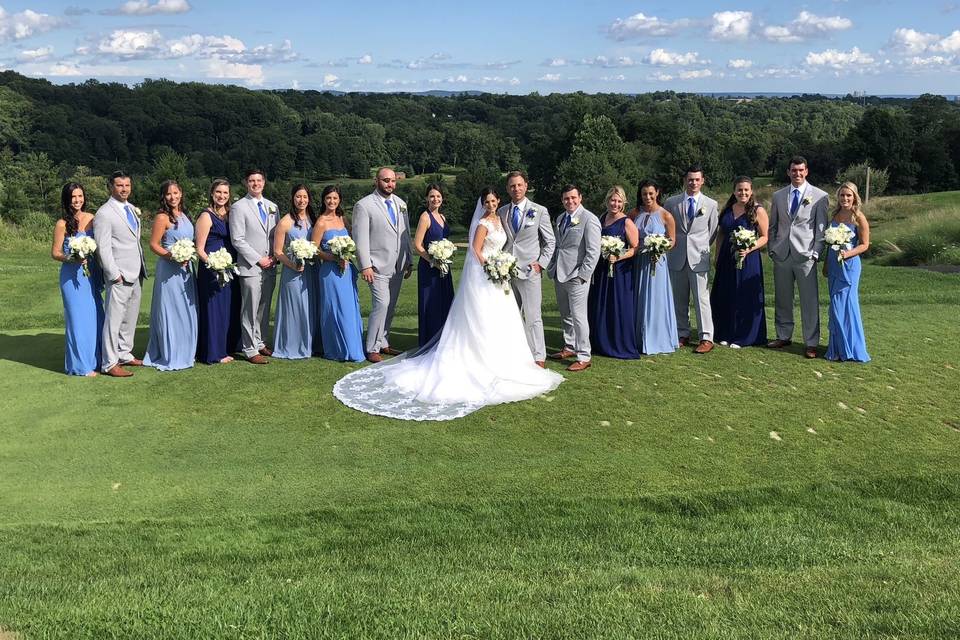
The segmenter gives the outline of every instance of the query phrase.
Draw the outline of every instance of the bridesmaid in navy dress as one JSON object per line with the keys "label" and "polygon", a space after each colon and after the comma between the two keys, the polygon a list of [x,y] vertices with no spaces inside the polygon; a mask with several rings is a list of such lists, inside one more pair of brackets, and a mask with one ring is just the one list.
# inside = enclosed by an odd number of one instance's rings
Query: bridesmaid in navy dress
{"label": "bridesmaid in navy dress", "polygon": [[228,223],[230,192],[229,182],[223,178],[214,180],[210,188],[209,201],[210,206],[198,217],[195,228],[195,237],[199,261],[197,280],[198,300],[198,328],[197,361],[208,364],[227,363],[234,359],[231,355],[237,348],[240,328],[239,315],[239,292],[235,291],[236,279],[221,287],[214,271],[208,268],[206,264],[209,254],[225,248],[236,261],[236,253],[230,240]]}
{"label": "bridesmaid in navy dress", "polygon": [[434,267],[427,250],[432,242],[449,238],[450,230],[444,215],[440,210],[443,200],[443,196],[440,186],[435,183],[427,186],[427,210],[421,214],[413,242],[415,251],[421,256],[418,266],[418,325],[419,345],[424,345],[441,331],[453,301],[454,291],[452,277],[452,273],[442,274],[440,270]]}
{"label": "bridesmaid in navy dress", "polygon": [[[715,273],[710,298],[714,328],[714,338],[719,344],[737,348],[744,346],[765,345],[767,341],[763,273],[760,250],[768,243],[768,214],[754,197],[751,177],[741,176],[735,179],[733,192],[720,215],[717,241]],[[732,233],[741,227],[754,231],[757,236],[757,243],[752,249],[738,250],[732,240]],[[743,257],[743,269],[736,269],[737,256]]]}
{"label": "bridesmaid in navy dress", "polygon": [[[625,214],[627,201],[624,189],[620,186],[613,186],[606,195],[607,212],[601,219],[602,235],[619,237],[626,245],[626,252],[620,257],[612,256],[597,263],[589,291],[588,306],[591,345],[594,352],[605,356],[623,359],[636,359],[640,356],[636,332],[636,312],[637,306],[635,280],[634,258],[639,238],[637,227]],[[613,277],[609,276],[613,264]]]}
{"label": "bridesmaid in navy dress", "polygon": [[283,265],[280,282],[276,315],[274,357],[285,359],[302,359],[312,356],[314,343],[313,332],[315,325],[313,317],[314,306],[311,299],[315,288],[309,283],[315,272],[308,270],[309,265],[297,262],[288,255],[290,243],[295,240],[310,240],[313,226],[316,218],[311,202],[311,198],[308,188],[302,184],[296,184],[291,191],[291,211],[277,222],[273,240],[273,254],[277,261]]}
{"label": "bridesmaid in navy dress", "polygon": [[191,264],[174,262],[169,248],[178,240],[187,239],[192,242],[194,238],[194,227],[184,208],[182,189],[176,181],[168,180],[161,184],[161,204],[153,225],[149,249],[159,257],[155,269],[148,345],[143,364],[164,371],[192,368],[195,360],[198,334],[196,280]]}
{"label": "bridesmaid in navy dress", "polygon": [[662,206],[662,191],[655,181],[647,179],[640,182],[637,192],[638,206],[636,210],[634,221],[638,230],[640,251],[636,262],[637,276],[637,321],[636,330],[641,354],[648,355],[675,352],[679,347],[677,326],[672,286],[670,280],[666,253],[659,257],[655,269],[649,253],[642,252],[644,237],[655,234],[663,235],[671,241],[671,250],[676,240],[675,218]]}
{"label": "bridesmaid in navy dress", "polygon": [[[100,359],[102,326],[104,321],[103,298],[103,277],[97,260],[91,257],[82,262],[73,261],[68,244],[71,237],[83,235],[93,238],[92,222],[95,216],[85,211],[85,191],[79,183],[67,183],[61,191],[62,214],[55,227],[51,256],[62,264],[59,279],[64,308],[65,332],[65,372],[70,375],[96,376]],[[84,274],[84,265],[88,269],[89,275]]]}
{"label": "bridesmaid in navy dress", "polygon": [[861,270],[861,254],[868,250],[870,237],[869,223],[861,209],[862,204],[856,185],[846,181],[837,192],[837,208],[830,223],[831,228],[844,224],[854,232],[850,248],[830,249],[824,262],[823,272],[827,276],[830,300],[829,315],[829,338],[826,356],[828,360],[866,362],[871,359],[867,352],[860,310],[858,293]]}

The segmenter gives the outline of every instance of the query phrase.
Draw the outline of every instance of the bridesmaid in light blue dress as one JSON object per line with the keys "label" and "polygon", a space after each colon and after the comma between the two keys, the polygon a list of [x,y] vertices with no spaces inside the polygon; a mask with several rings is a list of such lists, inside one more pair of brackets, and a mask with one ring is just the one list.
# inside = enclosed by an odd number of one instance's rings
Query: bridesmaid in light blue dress
{"label": "bridesmaid in light blue dress", "polygon": [[97,260],[92,256],[85,261],[90,275],[84,273],[84,264],[71,260],[68,242],[71,237],[79,235],[93,237],[92,223],[94,216],[85,211],[85,192],[82,186],[76,183],[68,183],[63,187],[61,195],[62,214],[55,227],[54,239],[51,254],[54,260],[62,262],[59,279],[64,308],[65,332],[65,372],[70,375],[96,377],[100,359],[102,326],[104,322],[102,273]]}
{"label": "bridesmaid in light blue dress", "polygon": [[861,209],[861,200],[855,184],[847,182],[840,187],[837,193],[838,205],[829,227],[844,225],[854,232],[850,248],[837,250],[831,247],[824,263],[823,272],[827,276],[830,301],[829,312],[829,339],[825,356],[827,360],[867,362],[871,359],[866,350],[865,336],[861,318],[858,293],[861,270],[861,256],[869,247],[869,224]]}
{"label": "bridesmaid in light blue dress", "polygon": [[320,247],[318,271],[320,307],[320,329],[324,357],[335,361],[364,361],[365,356],[357,283],[358,272],[353,264],[340,261],[329,251],[329,242],[333,237],[350,235],[345,225],[339,188],[331,185],[323,190],[324,211],[318,218],[314,226],[313,239]]}
{"label": "bridesmaid in light blue dress", "polygon": [[153,295],[151,307],[149,338],[144,364],[162,371],[187,369],[193,367],[197,346],[198,326],[196,280],[192,265],[173,262],[169,248],[180,239],[194,240],[194,227],[183,206],[182,190],[176,181],[168,180],[161,185],[161,207],[154,220],[149,248],[159,257],[155,269]]}
{"label": "bridesmaid in light blue dress", "polygon": [[291,194],[291,212],[282,218],[274,231],[273,252],[277,261],[283,264],[279,289],[275,331],[274,358],[297,359],[309,358],[313,352],[313,334],[315,323],[313,317],[311,300],[313,289],[308,280],[312,273],[306,264],[299,263],[287,255],[291,241],[301,239],[310,240],[315,217],[308,188],[303,184],[293,186]]}
{"label": "bridesmaid in light blue dress", "polygon": [[[673,297],[665,253],[658,261],[654,270],[648,253],[637,253],[637,333],[641,354],[673,353],[678,348],[679,344]],[[651,234],[665,234],[674,244],[675,240],[675,223],[671,214],[661,206],[661,190],[653,180],[645,180],[640,183],[637,196],[639,204],[634,221],[639,231],[638,251],[642,251],[645,237]]]}

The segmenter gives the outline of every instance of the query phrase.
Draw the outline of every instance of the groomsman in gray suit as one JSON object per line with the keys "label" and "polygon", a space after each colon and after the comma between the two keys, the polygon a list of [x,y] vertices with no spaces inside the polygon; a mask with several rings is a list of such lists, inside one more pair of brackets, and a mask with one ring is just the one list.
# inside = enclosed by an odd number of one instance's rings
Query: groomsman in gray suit
{"label": "groomsman in gray suit", "polygon": [[820,337],[820,321],[816,264],[824,249],[824,233],[828,217],[829,198],[826,192],[807,183],[808,165],[804,157],[796,156],[790,160],[787,173],[790,180],[790,185],[774,193],[770,216],[768,251],[774,265],[776,339],[767,344],[771,348],[782,348],[791,344],[794,325],[794,284],[799,291],[803,335],[806,358],[816,358]]}
{"label": "groomsman in gray suit", "polygon": [[685,346],[689,343],[691,331],[689,316],[690,297],[692,292],[699,333],[699,343],[693,352],[704,355],[713,349],[713,325],[708,283],[712,244],[718,229],[718,203],[701,192],[704,181],[704,172],[698,164],[687,169],[684,176],[685,192],[668,198],[663,207],[673,215],[676,222],[676,242],[672,250],[666,254],[673,293],[680,345]]}
{"label": "groomsman in gray suit", "polygon": [[383,355],[397,355],[401,352],[389,346],[389,333],[402,282],[412,274],[412,257],[406,202],[393,194],[396,187],[396,175],[392,169],[384,167],[378,170],[375,181],[375,191],[357,202],[353,210],[353,235],[357,248],[357,257],[361,271],[360,276],[371,286],[372,304],[368,325],[365,346],[368,362],[380,362]]}
{"label": "groomsman in gray suit", "polygon": [[507,174],[506,188],[511,198],[510,203],[501,207],[498,212],[507,235],[507,240],[504,250],[511,253],[517,258],[520,274],[511,283],[523,317],[527,341],[535,361],[541,367],[545,366],[546,350],[541,308],[542,296],[541,273],[545,265],[549,265],[554,252],[555,240],[548,209],[527,199],[526,194],[528,186],[526,175],[520,171],[512,171]]}
{"label": "groomsman in gray suit", "polygon": [[272,355],[272,350],[264,343],[269,334],[270,310],[276,278],[275,261],[271,254],[273,234],[277,218],[277,205],[262,196],[266,178],[260,169],[249,169],[245,175],[246,195],[231,206],[229,217],[229,225],[231,240],[237,253],[237,262],[241,293],[241,348],[246,359],[252,364],[267,364],[266,356]]}
{"label": "groomsman in gray suit", "polygon": [[111,196],[95,215],[93,226],[98,258],[103,270],[106,291],[105,318],[102,333],[101,371],[113,377],[128,377],[134,375],[122,366],[142,366],[142,360],[134,357],[132,353],[142,291],[142,282],[148,275],[140,242],[141,232],[140,210],[127,201],[133,188],[130,176],[120,170],[111,175],[109,183]]}
{"label": "groomsman in gray suit", "polygon": [[577,360],[566,369],[573,372],[582,371],[591,366],[591,346],[589,338],[588,299],[590,283],[600,256],[601,225],[598,218],[581,204],[582,198],[579,188],[573,185],[568,185],[562,188],[561,197],[565,212],[557,218],[556,248],[548,267],[548,274],[554,279],[564,342],[563,350],[550,355],[551,359],[562,360],[575,356]]}

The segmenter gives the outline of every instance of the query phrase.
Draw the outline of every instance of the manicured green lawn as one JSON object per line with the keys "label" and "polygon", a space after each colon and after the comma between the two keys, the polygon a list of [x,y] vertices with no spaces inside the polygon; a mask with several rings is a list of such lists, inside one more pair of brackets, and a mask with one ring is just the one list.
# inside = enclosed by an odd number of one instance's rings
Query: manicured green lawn
{"label": "manicured green lawn", "polygon": [[[860,294],[872,363],[862,365],[803,360],[799,352],[720,348],[702,358],[686,351],[629,362],[597,358],[593,369],[569,378],[547,398],[485,409],[453,423],[407,423],[355,413],[330,396],[333,382],[359,365],[313,360],[254,367],[241,362],[172,373],[141,370],[130,380],[73,378],[62,375],[62,324],[56,264],[42,255],[0,252],[0,627],[26,638],[215,638],[436,637],[463,638],[947,638],[960,636],[960,346],[956,338],[960,277],[902,268],[865,266]],[[405,283],[395,342],[408,347],[416,341],[416,282]],[[555,299],[549,284],[544,288],[548,345],[559,347]],[[138,354],[146,346],[146,326],[138,331]],[[149,291],[141,310],[149,315]]]}

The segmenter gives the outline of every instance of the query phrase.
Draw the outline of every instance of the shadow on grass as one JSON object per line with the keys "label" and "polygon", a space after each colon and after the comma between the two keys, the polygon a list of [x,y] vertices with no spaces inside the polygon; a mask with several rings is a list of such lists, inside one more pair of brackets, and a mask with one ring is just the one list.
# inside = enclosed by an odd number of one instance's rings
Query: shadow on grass
{"label": "shadow on grass", "polygon": [[[16,362],[37,368],[57,373],[64,373],[64,352],[65,346],[63,333],[45,333],[14,335],[0,333],[0,360]],[[135,340],[134,354],[140,356],[145,351],[148,338],[148,328],[139,328],[136,333]]]}

